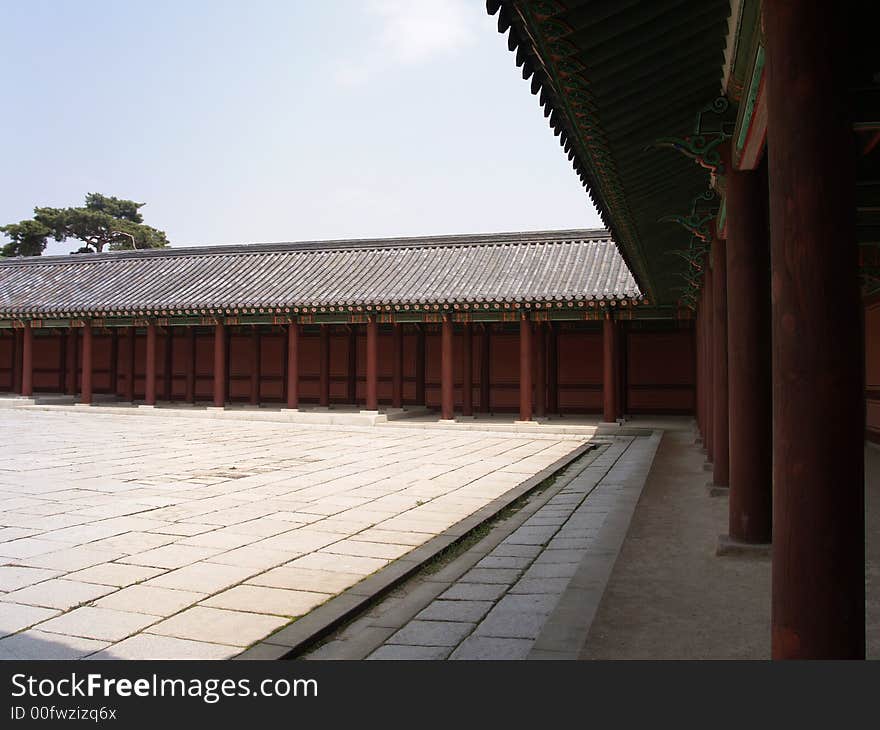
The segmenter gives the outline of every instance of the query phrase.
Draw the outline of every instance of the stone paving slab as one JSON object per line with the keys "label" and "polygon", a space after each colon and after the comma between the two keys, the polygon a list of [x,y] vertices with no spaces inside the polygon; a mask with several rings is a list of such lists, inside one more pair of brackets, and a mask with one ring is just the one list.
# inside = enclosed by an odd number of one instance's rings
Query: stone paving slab
{"label": "stone paving slab", "polygon": [[[51,657],[54,646],[58,657],[169,657],[179,647],[181,657],[217,658],[256,642],[297,616],[299,625],[320,604],[344,590],[378,591],[480,523],[500,498],[586,443],[587,434],[564,434],[543,428],[536,432],[396,428],[306,423],[229,416],[191,417],[167,408],[150,409],[143,419],[119,407],[41,406],[0,410],[0,429],[17,434],[0,455],[0,637],[0,657]],[[99,438],[83,439],[82,433],[99,434]]]}

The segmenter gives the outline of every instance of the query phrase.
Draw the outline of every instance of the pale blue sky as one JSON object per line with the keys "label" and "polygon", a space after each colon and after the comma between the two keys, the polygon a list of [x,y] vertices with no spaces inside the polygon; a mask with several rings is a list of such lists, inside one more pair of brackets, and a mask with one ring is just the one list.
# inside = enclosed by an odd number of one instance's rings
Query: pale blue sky
{"label": "pale blue sky", "polygon": [[[94,0],[0,0],[0,83],[4,100],[0,123],[3,169],[0,179],[0,224],[30,217],[34,205],[78,205],[89,191],[146,201],[145,222],[166,231],[173,245],[596,227],[600,221],[514,61],[481,0],[280,0],[111,2]],[[51,243],[47,253],[67,253],[72,243]]]}

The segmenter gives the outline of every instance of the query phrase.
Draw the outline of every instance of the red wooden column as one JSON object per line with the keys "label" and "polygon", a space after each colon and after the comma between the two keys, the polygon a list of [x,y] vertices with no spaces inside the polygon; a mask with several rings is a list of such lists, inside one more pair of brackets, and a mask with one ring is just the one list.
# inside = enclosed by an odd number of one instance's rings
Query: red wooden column
{"label": "red wooden column", "polygon": [[366,411],[378,411],[378,323],[376,315],[369,315],[366,327]]}
{"label": "red wooden column", "polygon": [[20,394],[22,391],[22,366],[23,334],[22,330],[17,329],[13,331],[13,370],[12,374],[13,386],[13,391]]}
{"label": "red wooden column", "polygon": [[703,319],[701,302],[697,302],[695,313],[695,416],[697,428],[697,433],[695,442],[701,442],[703,434],[703,416],[702,412],[703,402],[702,390],[704,377],[702,368],[703,364],[703,357],[702,353],[703,343]]}
{"label": "red wooden column", "polygon": [[24,327],[22,337],[22,377],[21,394],[26,397],[33,396],[33,329],[28,321]]}
{"label": "red wooden column", "polygon": [[230,390],[231,356],[231,344],[232,338],[229,332],[225,330],[224,343],[224,359],[223,395],[223,403],[231,403]]}
{"label": "red wooden column", "polygon": [[115,398],[118,394],[118,389],[119,385],[118,378],[119,351],[118,334],[118,328],[115,327],[111,329],[111,345],[110,368],[110,389]]}
{"label": "red wooden column", "polygon": [[392,407],[397,408],[401,408],[403,403],[403,335],[402,324],[394,323],[392,333]]}
{"label": "red wooden column", "polygon": [[155,323],[149,322],[146,327],[145,370],[145,405],[152,406],[156,405],[157,375],[157,357],[156,353],[157,347],[157,328]]}
{"label": "red wooden column", "polygon": [[533,413],[532,402],[533,393],[532,368],[532,323],[526,314],[520,314],[519,353],[520,366],[519,370],[520,386],[520,404],[519,421],[531,421]]}
{"label": "red wooden column", "polygon": [[324,407],[329,407],[330,397],[330,382],[329,371],[330,349],[329,329],[327,325],[320,325],[319,334],[319,406]]}
{"label": "red wooden column", "polygon": [[615,320],[614,333],[614,367],[615,379],[614,406],[615,418],[619,419],[623,418],[625,382],[624,361],[624,348],[625,344],[624,337],[624,324],[619,320]]}
{"label": "red wooden column", "polygon": [[712,276],[713,288],[713,418],[713,486],[727,486],[729,482],[729,424],[728,420],[727,305],[726,246],[723,238],[712,242],[713,270]]}
{"label": "red wooden column", "polygon": [[712,273],[707,261],[705,277],[703,300],[705,308],[705,321],[706,335],[704,344],[705,350],[705,370],[706,374],[704,391],[705,399],[705,414],[706,422],[704,438],[704,447],[706,451],[707,460],[711,463],[713,456],[713,402],[714,398],[713,381],[713,319],[712,314],[714,310],[713,303],[713,280]]}
{"label": "red wooden column", "polygon": [[58,380],[58,392],[62,394],[65,390],[67,379],[67,352],[69,345],[69,339],[67,329],[60,329],[60,342]]}
{"label": "red wooden column", "polygon": [[481,342],[480,375],[480,411],[487,414],[491,412],[491,325],[484,322],[483,327]]}
{"label": "red wooden column", "polygon": [[558,385],[558,346],[556,326],[553,322],[548,322],[547,343],[547,407],[549,412],[555,414],[559,414]]}
{"label": "red wooden column", "polygon": [[213,407],[224,408],[226,393],[226,326],[222,323],[216,323],[214,331],[213,396]]}
{"label": "red wooden column", "polygon": [[462,340],[462,375],[463,379],[462,390],[462,415],[468,417],[473,416],[473,328],[470,322],[463,323]]}
{"label": "red wooden column", "polygon": [[616,422],[616,374],[615,365],[616,361],[615,350],[616,340],[614,330],[616,324],[611,312],[606,311],[603,323],[603,422]]}
{"label": "red wooden column", "polygon": [[547,360],[545,327],[543,322],[539,321],[535,323],[535,386],[534,413],[535,417],[542,418],[546,416],[547,369]]}
{"label": "red wooden column", "polygon": [[65,392],[67,394],[72,395],[76,393],[77,381],[77,373],[79,357],[79,334],[77,328],[68,328],[67,332],[68,338],[66,354],[67,358]]}
{"label": "red wooden column", "polygon": [[258,324],[252,327],[251,348],[251,367],[250,390],[249,403],[252,405],[259,405],[260,401],[261,361],[261,337]]}
{"label": "red wooden column", "polygon": [[298,409],[299,403],[299,341],[300,325],[296,322],[292,322],[287,326],[287,407],[291,409]]}
{"label": "red wooden column", "polygon": [[348,345],[347,399],[347,403],[354,404],[357,402],[357,324],[349,324]]}
{"label": "red wooden column", "polygon": [[171,401],[173,393],[173,355],[174,341],[173,330],[171,326],[166,326],[164,340],[164,358],[162,399],[166,401]]}
{"label": "red wooden column", "polygon": [[416,349],[415,397],[417,405],[424,406],[426,402],[425,393],[425,333],[423,324],[417,324]]}
{"label": "red wooden column", "polygon": [[769,249],[767,209],[766,164],[755,172],[727,170],[727,246],[728,362],[730,470],[729,519],[729,535],[734,540],[750,543],[769,543],[771,539],[772,469],[772,389],[771,385]]}
{"label": "red wooden column", "polygon": [[136,333],[136,327],[126,327],[126,379],[125,400],[129,402],[133,402],[135,398],[134,392],[135,370],[135,355]]}
{"label": "red wooden column", "polygon": [[849,109],[850,87],[848,30],[851,14],[849,3],[818,3],[807,0],[781,1],[763,4],[765,30],[771,242],[773,402],[773,486],[772,657],[779,659],[862,659],[865,654],[864,417],[862,320],[855,221],[855,148]]}
{"label": "red wooden column", "polygon": [[80,402],[84,404],[91,404],[92,402],[93,339],[93,333],[90,321],[86,320],[82,329],[82,356],[81,393]]}
{"label": "red wooden column", "polygon": [[441,420],[454,420],[454,356],[453,323],[450,315],[443,315],[441,334]]}
{"label": "red wooden column", "polygon": [[186,335],[186,343],[185,358],[186,362],[185,381],[185,394],[184,398],[186,403],[196,403],[196,397],[195,379],[196,371],[196,327],[190,326],[185,329]]}

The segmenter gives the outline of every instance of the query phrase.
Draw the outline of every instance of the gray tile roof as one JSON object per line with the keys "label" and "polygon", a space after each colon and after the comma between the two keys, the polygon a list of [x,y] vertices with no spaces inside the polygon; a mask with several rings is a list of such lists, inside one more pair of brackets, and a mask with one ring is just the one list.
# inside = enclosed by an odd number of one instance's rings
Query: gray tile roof
{"label": "gray tile roof", "polygon": [[635,282],[606,230],[574,230],[551,232],[280,244],[255,244],[10,259],[0,260],[0,315],[112,314],[138,311],[301,307],[424,304],[488,303],[606,299],[632,299],[641,297]]}

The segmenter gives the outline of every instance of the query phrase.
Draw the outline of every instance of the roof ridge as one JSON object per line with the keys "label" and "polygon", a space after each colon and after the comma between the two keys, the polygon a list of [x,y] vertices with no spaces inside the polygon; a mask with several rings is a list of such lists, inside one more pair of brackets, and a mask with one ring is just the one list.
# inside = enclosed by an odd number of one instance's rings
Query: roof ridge
{"label": "roof ridge", "polygon": [[289,253],[313,251],[329,252],[333,251],[374,250],[406,248],[440,248],[461,246],[522,245],[534,243],[558,243],[572,241],[613,242],[608,229],[563,229],[546,231],[508,232],[485,234],[465,234],[365,239],[337,239],[268,243],[225,244],[171,248],[112,251],[94,254],[77,254],[0,258],[0,266],[67,264],[75,263],[80,264],[146,258],[161,258],[234,255],[241,254]]}

